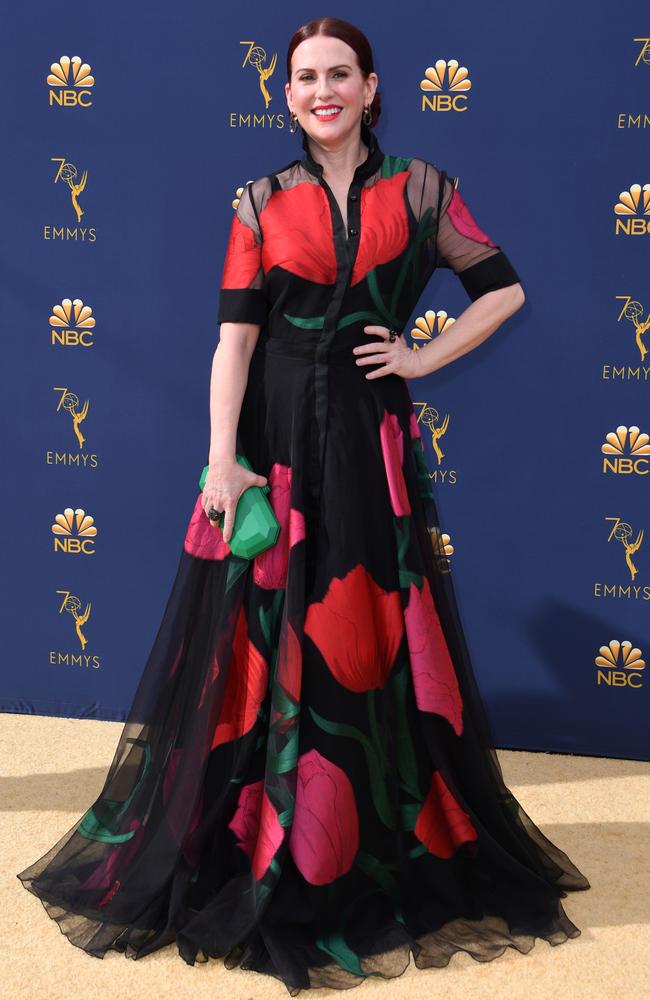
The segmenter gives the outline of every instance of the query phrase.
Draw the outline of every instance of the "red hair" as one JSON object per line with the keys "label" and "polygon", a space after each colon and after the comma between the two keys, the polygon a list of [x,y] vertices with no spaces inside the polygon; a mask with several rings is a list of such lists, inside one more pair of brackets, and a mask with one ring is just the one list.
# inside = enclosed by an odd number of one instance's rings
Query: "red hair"
{"label": "red hair", "polygon": [[[287,53],[287,81],[291,83],[291,63],[293,52],[300,43],[309,38],[320,35],[338,38],[350,46],[355,52],[361,73],[366,80],[370,73],[375,71],[372,51],[369,41],[362,31],[350,23],[334,17],[321,17],[313,20],[298,28],[290,40]],[[377,88],[370,107],[371,115],[371,127],[375,125],[380,115],[381,109],[381,98]]]}

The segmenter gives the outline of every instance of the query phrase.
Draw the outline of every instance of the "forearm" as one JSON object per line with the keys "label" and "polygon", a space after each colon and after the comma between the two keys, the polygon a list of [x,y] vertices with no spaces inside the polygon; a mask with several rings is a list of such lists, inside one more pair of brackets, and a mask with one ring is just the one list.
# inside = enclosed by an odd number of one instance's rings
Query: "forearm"
{"label": "forearm", "polygon": [[242,403],[246,388],[252,351],[254,344],[238,329],[231,334],[226,328],[231,324],[222,324],[221,337],[213,357],[210,384],[210,444],[208,460],[210,464],[219,459],[234,457],[236,452],[236,438]]}
{"label": "forearm", "polygon": [[519,309],[526,299],[520,283],[484,294],[470,304],[458,318],[423,349],[417,351],[420,368],[418,377],[430,374],[472,350],[486,339],[510,316]]}

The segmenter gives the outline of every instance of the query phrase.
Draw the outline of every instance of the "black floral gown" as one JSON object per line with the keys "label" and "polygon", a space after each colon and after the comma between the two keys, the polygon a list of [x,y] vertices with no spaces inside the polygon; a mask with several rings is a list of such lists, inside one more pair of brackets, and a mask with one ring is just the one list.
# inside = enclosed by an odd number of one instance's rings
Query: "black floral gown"
{"label": "black floral gown", "polygon": [[395,374],[365,379],[378,366],[356,365],[352,346],[369,342],[366,323],[403,329],[437,265],[454,269],[471,299],[520,280],[505,254],[477,225],[458,190],[442,170],[422,159],[385,155],[366,125],[360,131],[369,151],[348,189],[348,233],[337,203],[303,137],[303,157],[246,186],[232,221],[220,295],[219,321],[261,323],[241,410],[236,447],[270,483],[269,498],[282,527],[277,544],[250,562],[236,557],[208,521],[197,496],[164,615],[99,798],[51,850],[18,876],[73,944],[98,957],[115,948],[136,959],[174,942],[187,964],[222,956],[226,963],[282,979],[291,995],[310,987],[350,988],[369,976],[396,977],[414,960],[418,968],[445,966],[459,949],[484,962],[512,947],[527,953],[539,937],[555,945],[581,934],[559,902],[569,891],[589,889],[589,882],[564,853],[540,832],[505,785],[464,640],[418,425],[406,382]]}

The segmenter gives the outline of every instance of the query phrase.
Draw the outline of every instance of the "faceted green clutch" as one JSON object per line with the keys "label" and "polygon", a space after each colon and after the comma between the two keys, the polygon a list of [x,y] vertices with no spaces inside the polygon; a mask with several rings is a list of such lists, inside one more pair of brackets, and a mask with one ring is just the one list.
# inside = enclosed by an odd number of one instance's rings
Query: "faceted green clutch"
{"label": "faceted green clutch", "polygon": [[[262,487],[253,485],[245,489],[238,500],[231,539],[228,544],[234,555],[249,560],[272,546],[277,540],[280,530],[280,525],[266,496],[270,489],[269,483]],[[203,490],[210,466],[206,465],[200,477],[199,488]],[[239,463],[251,471],[252,467],[242,454],[237,453],[236,458]],[[216,520],[218,527],[223,530],[224,515],[223,511]]]}

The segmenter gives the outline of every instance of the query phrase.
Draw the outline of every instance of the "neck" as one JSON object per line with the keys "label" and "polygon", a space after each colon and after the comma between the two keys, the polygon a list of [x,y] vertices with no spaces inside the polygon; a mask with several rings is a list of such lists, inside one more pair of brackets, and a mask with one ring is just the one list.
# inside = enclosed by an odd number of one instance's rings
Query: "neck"
{"label": "neck", "polygon": [[365,162],[368,155],[368,148],[361,139],[360,134],[356,133],[349,137],[342,139],[336,147],[327,146],[309,136],[307,140],[312,159],[323,167],[323,176],[332,177],[341,177],[352,176],[358,166]]}

